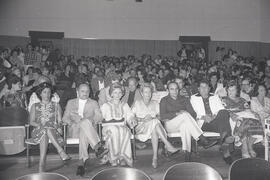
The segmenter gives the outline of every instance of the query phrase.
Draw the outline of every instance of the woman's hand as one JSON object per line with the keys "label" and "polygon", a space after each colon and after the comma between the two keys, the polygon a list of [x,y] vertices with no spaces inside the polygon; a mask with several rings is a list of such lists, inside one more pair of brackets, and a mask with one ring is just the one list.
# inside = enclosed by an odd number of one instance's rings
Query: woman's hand
{"label": "woman's hand", "polygon": [[137,118],[132,118],[131,120],[130,118],[129,124],[130,128],[134,128],[138,123],[136,119]]}
{"label": "woman's hand", "polygon": [[154,118],[149,114],[144,117],[144,121],[150,121]]}
{"label": "woman's hand", "polygon": [[239,118],[239,116],[237,114],[233,113],[231,113],[230,116],[231,117],[233,121],[237,121]]}

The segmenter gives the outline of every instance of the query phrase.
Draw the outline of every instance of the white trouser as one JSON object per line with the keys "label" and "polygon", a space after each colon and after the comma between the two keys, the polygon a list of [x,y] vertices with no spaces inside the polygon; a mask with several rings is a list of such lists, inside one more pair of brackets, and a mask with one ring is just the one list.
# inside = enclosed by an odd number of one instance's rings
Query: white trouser
{"label": "white trouser", "polygon": [[183,112],[174,118],[170,120],[165,122],[165,127],[168,133],[171,133],[180,132],[181,136],[182,144],[182,149],[189,152],[191,151],[191,137],[192,137],[196,140],[198,140],[199,136],[203,134],[203,132],[199,127],[193,117],[187,112]]}
{"label": "white trouser", "polygon": [[89,157],[88,152],[88,146],[90,145],[92,149],[100,142],[100,139],[97,132],[92,123],[88,120],[83,120],[79,122],[80,124],[79,141],[79,157],[80,161],[81,159],[85,162]]}

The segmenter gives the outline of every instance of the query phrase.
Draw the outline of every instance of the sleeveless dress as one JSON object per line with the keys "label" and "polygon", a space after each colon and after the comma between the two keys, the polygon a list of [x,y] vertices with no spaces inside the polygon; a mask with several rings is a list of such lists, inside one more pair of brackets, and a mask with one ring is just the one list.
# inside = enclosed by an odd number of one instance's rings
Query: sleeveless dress
{"label": "sleeveless dress", "polygon": [[59,131],[60,126],[58,125],[57,120],[57,116],[58,108],[57,103],[51,102],[49,104],[45,104],[40,102],[34,104],[35,108],[35,118],[36,118],[35,122],[39,124],[39,126],[34,128],[31,135],[31,138],[27,140],[27,143],[32,144],[39,144],[42,139],[47,133],[47,129],[51,129],[53,133],[56,137],[56,139],[60,145],[63,145],[64,142],[60,132]]}
{"label": "sleeveless dress", "polygon": [[164,134],[167,134],[165,130],[157,117],[159,114],[159,105],[157,101],[151,100],[147,106],[143,101],[144,100],[140,100],[136,101],[132,109],[132,110],[136,117],[144,119],[147,115],[151,115],[151,116],[153,119],[149,121],[143,121],[139,122],[135,129],[136,133],[136,138],[143,142],[144,142],[151,138],[151,135],[152,133],[155,129],[157,125],[161,125],[160,126],[164,132]]}

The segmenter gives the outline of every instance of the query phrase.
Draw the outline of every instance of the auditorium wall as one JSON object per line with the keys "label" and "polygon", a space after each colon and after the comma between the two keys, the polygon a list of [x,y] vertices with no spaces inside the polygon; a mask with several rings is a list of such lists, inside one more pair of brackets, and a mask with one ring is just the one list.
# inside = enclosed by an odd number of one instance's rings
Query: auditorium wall
{"label": "auditorium wall", "polygon": [[[136,3],[135,0],[34,0],[0,0],[0,35],[21,36],[28,36],[28,31],[51,31],[64,32],[66,38],[90,38],[103,39],[170,40],[176,40],[181,36],[211,36],[213,41],[261,41],[261,33],[263,33],[265,42],[270,42],[270,39],[265,37],[267,30],[262,30],[261,22],[265,23],[269,15],[268,0],[145,0],[141,3]],[[262,27],[268,28],[268,24]],[[262,15],[265,19],[261,20]],[[263,13],[260,9],[264,9]]]}
{"label": "auditorium wall", "polygon": [[[112,56],[126,56],[131,54],[137,56],[139,56],[145,53],[155,56],[159,54],[169,56],[176,56],[177,51],[181,48],[181,42],[176,40],[90,40],[82,39],[66,38],[62,40],[50,40],[53,42],[54,48],[59,48],[64,55],[74,54],[78,58],[83,55],[86,56],[101,56],[105,55]],[[209,59],[214,61],[217,46],[221,47],[225,47],[226,51],[230,48],[237,51],[240,55],[245,56],[253,56],[257,58],[267,57],[270,58],[270,43],[252,42],[228,41],[210,41],[209,44]],[[18,45],[25,47],[30,40],[31,39],[26,37],[12,36],[0,36],[0,47],[7,47],[12,48]]]}

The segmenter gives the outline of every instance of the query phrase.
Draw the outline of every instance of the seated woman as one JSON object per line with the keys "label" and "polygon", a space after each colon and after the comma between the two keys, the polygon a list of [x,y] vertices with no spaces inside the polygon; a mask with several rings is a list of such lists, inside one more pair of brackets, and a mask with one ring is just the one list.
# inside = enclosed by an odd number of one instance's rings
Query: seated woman
{"label": "seated woman", "polygon": [[234,129],[235,143],[238,146],[242,144],[242,157],[245,158],[256,157],[256,153],[253,148],[253,143],[258,142],[256,138],[259,134],[259,140],[262,140],[262,135],[264,134],[262,124],[261,124],[259,119],[255,116],[255,114],[250,111],[249,106],[249,105],[246,100],[240,97],[239,98],[240,92],[240,87],[238,87],[236,81],[232,81],[228,83],[227,88],[227,92],[228,96],[224,98],[224,104],[226,108],[230,111],[230,115],[232,119],[232,120],[236,122],[236,126]]}
{"label": "seated woman", "polygon": [[152,144],[153,152],[152,167],[157,168],[158,143],[159,136],[165,145],[168,151],[172,153],[176,153],[179,149],[174,148],[171,144],[167,139],[167,135],[165,130],[161,124],[158,118],[159,118],[159,106],[158,102],[151,100],[153,91],[153,88],[151,84],[147,83],[141,85],[141,88],[142,100],[137,100],[134,105],[132,109],[133,112],[137,118],[138,122],[138,124],[135,129],[136,133],[136,138],[144,142],[151,138]]}
{"label": "seated woman", "polygon": [[[122,165],[128,164],[126,165],[133,167],[133,162],[130,142],[131,134],[130,130],[127,126],[134,127],[136,123],[134,116],[130,108],[127,103],[123,103],[120,101],[123,95],[124,91],[123,86],[119,83],[112,83],[109,89],[109,94],[112,99],[105,103],[101,106],[101,110],[103,117],[105,121],[104,124],[106,124],[103,128],[102,132],[105,139],[106,145],[109,150],[108,156],[108,160],[113,167],[119,164]],[[108,124],[111,122],[119,122],[112,124]]]}
{"label": "seated woman", "polygon": [[15,75],[13,74],[11,74],[7,79],[7,88],[3,96],[3,106],[6,107],[17,107],[26,108],[27,106],[26,97],[25,93],[22,92],[21,79]]}
{"label": "seated woman", "polygon": [[264,84],[260,84],[255,87],[254,92],[255,98],[254,96],[251,100],[251,110],[258,114],[260,116],[261,120],[261,122],[264,128],[265,122],[266,120],[270,120],[270,98],[266,97],[267,95],[267,90]]}
{"label": "seated woman", "polygon": [[[36,93],[36,92],[33,92],[30,97],[29,99],[28,110],[29,112],[33,104],[40,102],[40,97],[39,99]],[[36,90],[39,86],[39,84],[45,83],[45,82],[49,84],[51,84],[51,82],[49,78],[45,76],[41,75],[38,80],[37,83],[38,84],[31,89]],[[61,100],[60,99],[59,95],[56,92],[52,94],[52,101],[56,103],[57,103]]]}
{"label": "seated woman", "polygon": [[46,82],[41,84],[40,84],[36,92],[41,102],[36,103],[31,107],[30,114],[30,125],[34,126],[34,131],[33,129],[32,135],[30,139],[26,140],[26,143],[35,145],[40,143],[40,153],[39,172],[45,171],[45,165],[46,155],[48,144],[49,139],[57,150],[62,160],[65,161],[72,159],[66,154],[61,146],[64,142],[61,136],[61,130],[59,126],[61,122],[61,109],[59,104],[52,102],[51,97],[52,99],[52,86]]}

